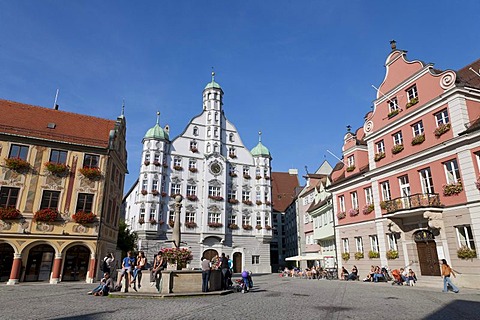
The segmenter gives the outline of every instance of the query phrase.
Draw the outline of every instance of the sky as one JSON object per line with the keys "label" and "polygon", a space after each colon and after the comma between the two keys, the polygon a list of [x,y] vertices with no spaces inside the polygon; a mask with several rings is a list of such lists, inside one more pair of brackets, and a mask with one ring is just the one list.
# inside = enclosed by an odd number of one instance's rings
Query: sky
{"label": "sky", "polygon": [[0,98],[45,107],[53,107],[56,89],[60,90],[58,101],[61,110],[112,119],[120,115],[124,98],[127,127],[128,174],[125,183],[126,192],[138,178],[141,162],[142,138],[148,129],[156,124],[156,111],[161,111],[160,125],[170,125],[170,138],[181,134],[191,119],[202,112],[202,90],[211,79],[212,66],[224,93],[224,109],[227,119],[235,125],[246,147],[252,149],[258,142],[258,131],[262,131],[262,143],[269,148],[273,158],[272,171],[284,172],[291,168],[298,168],[301,185],[306,171],[313,173],[325,159],[334,167],[342,153],[343,138],[349,125],[356,129],[363,126],[364,115],[371,110],[376,90],[385,77],[384,63],[391,50],[389,40],[396,39],[398,49],[408,50],[407,59],[434,63],[436,68],[457,70],[480,58],[479,26],[480,1],[361,1],[355,0],[323,1],[250,0],[234,1],[174,1],[0,0]]}

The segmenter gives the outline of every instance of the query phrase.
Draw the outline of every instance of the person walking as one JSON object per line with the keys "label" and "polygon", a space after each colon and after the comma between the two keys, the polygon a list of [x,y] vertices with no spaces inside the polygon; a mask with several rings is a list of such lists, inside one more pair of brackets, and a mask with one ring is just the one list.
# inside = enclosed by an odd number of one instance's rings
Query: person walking
{"label": "person walking", "polygon": [[458,293],[459,289],[452,283],[451,278],[452,274],[455,278],[456,276],[452,269],[448,264],[446,260],[447,259],[441,259],[442,264],[441,273],[443,280],[444,285],[443,292],[448,292],[448,287],[449,285],[452,289],[454,293]]}
{"label": "person walking", "polygon": [[210,264],[210,260],[204,257],[201,258],[202,278],[202,292],[207,292],[209,291],[208,287],[211,270]]}

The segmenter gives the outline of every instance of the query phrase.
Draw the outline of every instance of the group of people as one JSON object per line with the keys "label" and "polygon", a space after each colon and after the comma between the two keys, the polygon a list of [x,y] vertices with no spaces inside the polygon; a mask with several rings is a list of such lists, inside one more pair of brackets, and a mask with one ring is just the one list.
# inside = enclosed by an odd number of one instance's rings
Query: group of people
{"label": "group of people", "polygon": [[281,272],[280,276],[285,277],[294,277],[306,279],[320,279],[327,278],[328,274],[328,271],[320,266],[311,266],[313,267],[308,267],[302,270],[302,269],[295,267],[294,266],[291,270],[287,267],[284,268],[283,272]]}
{"label": "group of people", "polygon": [[209,282],[211,270],[221,270],[221,289],[226,290],[233,285],[232,279],[233,269],[233,261],[229,257],[222,253],[221,257],[215,256],[211,261],[204,257],[201,258],[202,280],[202,292],[209,292]]}

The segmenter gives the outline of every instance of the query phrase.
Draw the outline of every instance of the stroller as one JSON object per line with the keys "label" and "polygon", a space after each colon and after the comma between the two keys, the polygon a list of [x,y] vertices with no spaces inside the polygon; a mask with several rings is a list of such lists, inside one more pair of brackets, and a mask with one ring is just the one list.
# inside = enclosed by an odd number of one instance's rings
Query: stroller
{"label": "stroller", "polygon": [[236,279],[235,281],[236,285],[235,288],[237,292],[247,293],[253,286],[253,282],[251,276],[251,272],[243,271],[242,274],[242,279]]}
{"label": "stroller", "polygon": [[403,285],[403,279],[402,279],[400,271],[397,269],[393,269],[391,273],[392,273],[393,279],[392,285],[396,285],[395,284],[399,285]]}

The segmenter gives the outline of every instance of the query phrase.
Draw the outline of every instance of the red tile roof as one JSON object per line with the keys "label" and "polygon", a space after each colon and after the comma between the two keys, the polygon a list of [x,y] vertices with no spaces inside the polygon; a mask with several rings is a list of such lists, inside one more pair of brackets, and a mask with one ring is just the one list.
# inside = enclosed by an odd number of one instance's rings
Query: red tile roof
{"label": "red tile roof", "polygon": [[480,58],[461,69],[457,71],[457,74],[459,78],[460,82],[476,88],[480,88],[480,77],[472,71],[469,69],[472,68],[475,72],[479,73],[480,67]]}
{"label": "red tile roof", "polygon": [[292,175],[287,172],[272,172],[272,195],[273,209],[278,212],[285,212],[286,208],[292,203],[296,196],[296,191],[299,186],[298,175]]}
{"label": "red tile roof", "polygon": [[[0,99],[0,134],[7,134],[44,139],[62,142],[106,148],[108,147],[110,130],[114,129],[115,121],[95,117],[36,106]],[[49,123],[55,124],[54,128],[48,128]]]}

